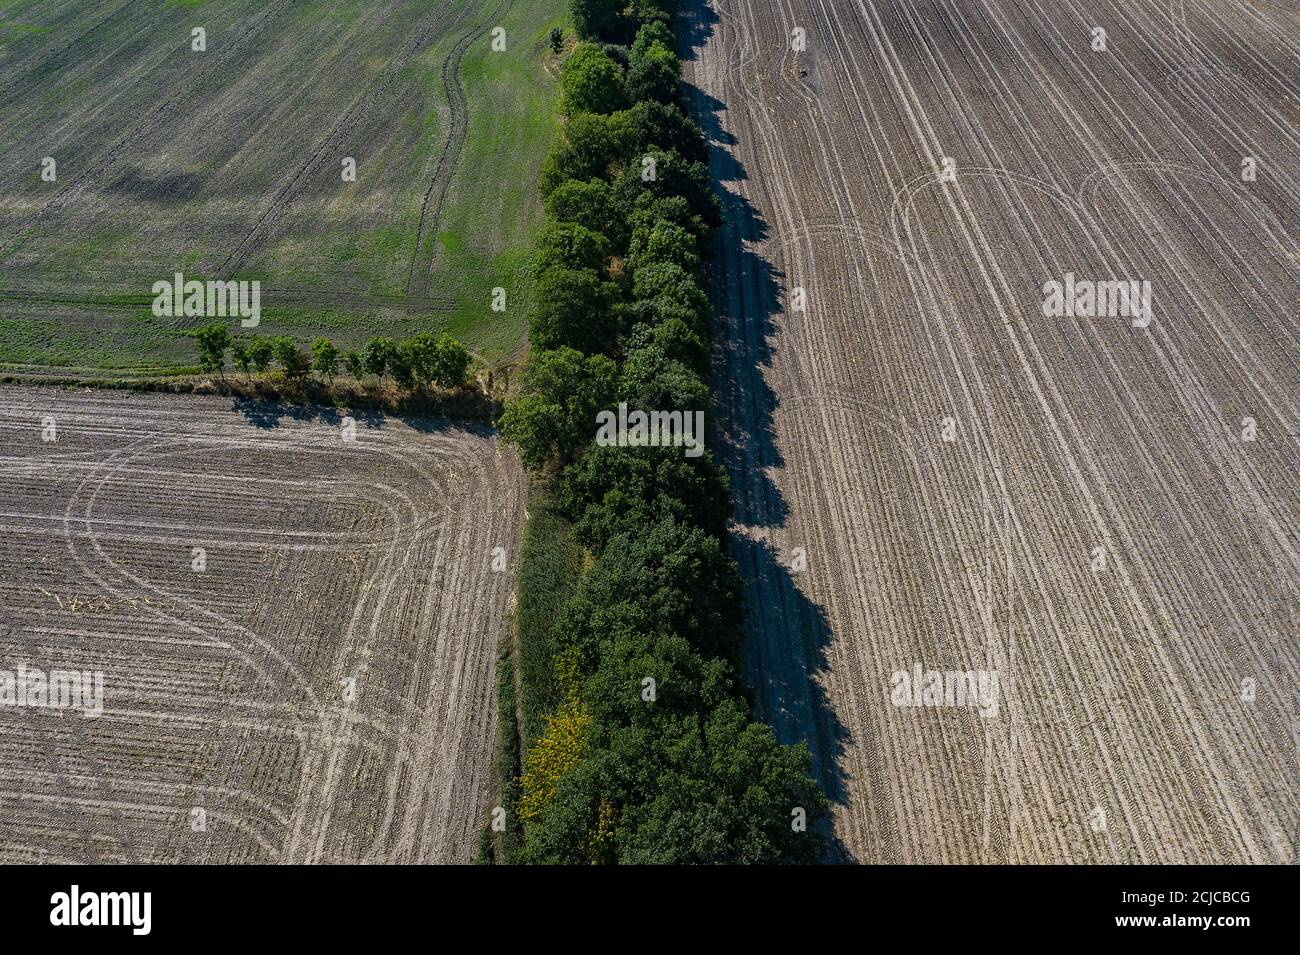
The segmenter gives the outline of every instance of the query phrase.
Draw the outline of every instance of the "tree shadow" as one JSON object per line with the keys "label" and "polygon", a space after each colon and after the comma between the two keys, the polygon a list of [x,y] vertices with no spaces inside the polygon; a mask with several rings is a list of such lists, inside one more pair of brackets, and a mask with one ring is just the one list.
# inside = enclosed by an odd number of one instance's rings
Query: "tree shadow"
{"label": "tree shadow", "polygon": [[461,420],[421,410],[423,405],[416,401],[406,402],[408,410],[400,408],[388,409],[373,407],[343,407],[312,403],[299,404],[271,398],[262,398],[238,395],[233,398],[230,410],[241,414],[249,424],[261,430],[270,430],[281,427],[285,419],[299,423],[317,422],[332,427],[342,426],[349,417],[357,427],[369,430],[382,429],[392,422],[399,422],[422,434],[441,433],[456,430],[479,437],[489,438],[497,433],[490,425],[474,419]]}
{"label": "tree shadow", "polygon": [[241,414],[248,423],[261,430],[268,430],[281,427],[283,419],[287,418],[295,422],[318,422],[334,426],[341,425],[345,413],[334,407],[315,405],[297,405],[269,399],[236,396],[232,401],[231,410]]}
{"label": "tree shadow", "polygon": [[[687,102],[710,143],[710,173],[723,207],[723,225],[718,231],[709,268],[715,313],[712,382],[714,400],[713,445],[731,480],[736,521],[742,528],[730,534],[730,548],[739,565],[747,590],[745,671],[757,715],[770,725],[782,743],[807,742],[815,776],[831,803],[843,805],[847,797],[841,758],[850,732],[840,721],[817,674],[827,671],[830,628],[823,609],[805,596],[795,582],[788,556],[779,554],[762,531],[785,526],[789,507],[770,474],[784,463],[775,439],[773,419],[778,400],[762,371],[770,366],[776,318],[782,310],[784,275],[754,250],[768,235],[767,224],[757,208],[729,185],[747,179],[747,172],[732,150],[739,140],[723,126],[724,103],[687,81]],[[684,5],[677,26],[683,60],[695,62],[719,21],[706,0],[694,0]],[[828,861],[853,862],[851,853],[836,836],[828,819],[823,824]]]}

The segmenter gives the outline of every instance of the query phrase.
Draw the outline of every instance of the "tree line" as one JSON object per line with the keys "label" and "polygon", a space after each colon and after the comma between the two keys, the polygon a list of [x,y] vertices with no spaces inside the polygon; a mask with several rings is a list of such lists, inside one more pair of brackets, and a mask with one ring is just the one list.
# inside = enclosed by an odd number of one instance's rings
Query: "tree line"
{"label": "tree line", "polygon": [[357,380],[373,377],[381,381],[391,379],[397,386],[408,390],[433,384],[450,390],[465,385],[471,361],[470,353],[462,343],[445,334],[436,336],[425,332],[399,342],[383,337],[372,337],[358,350],[342,350],[326,337],[316,338],[307,349],[289,336],[272,337],[232,335],[224,324],[212,324],[194,332],[201,368],[206,372],[223,374],[228,362],[246,375],[263,374],[276,367],[290,380],[303,381],[313,372],[331,384],[342,370]]}
{"label": "tree line", "polygon": [[727,476],[708,454],[690,459],[673,447],[610,447],[594,445],[596,413],[621,402],[648,409],[707,410],[711,311],[701,272],[722,215],[708,175],[706,138],[686,111],[673,31],[675,0],[570,0],[580,41],[561,67],[563,129],[543,163],[541,186],[547,217],[536,248],[535,303],[529,324],[531,350],[521,394],[504,409],[502,429],[594,559],[550,628],[544,732],[529,742],[519,783],[520,862],[761,863],[818,861],[824,851],[818,827],[828,804],[811,777],[807,746],[780,746],[768,726],[754,721],[739,676],[743,587],[724,540],[730,502]]}

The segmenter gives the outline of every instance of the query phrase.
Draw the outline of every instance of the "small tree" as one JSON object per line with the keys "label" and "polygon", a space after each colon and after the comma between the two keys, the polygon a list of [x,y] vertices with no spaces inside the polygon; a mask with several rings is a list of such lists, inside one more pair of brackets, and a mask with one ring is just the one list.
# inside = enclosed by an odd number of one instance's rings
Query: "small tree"
{"label": "small tree", "polygon": [[430,378],[441,387],[450,389],[460,387],[465,382],[471,358],[468,349],[460,342],[445,334],[438,339],[434,359],[430,369]]}
{"label": "small tree", "polygon": [[230,342],[229,332],[225,326],[218,324],[213,324],[198,330],[195,334],[199,355],[200,364],[203,370],[209,372],[220,371],[224,378],[225,354]]}
{"label": "small tree", "polygon": [[367,373],[375,376],[382,380],[384,376],[389,370],[394,348],[393,342],[387,338],[379,337],[373,337],[367,341],[363,347],[362,353],[364,369]]}
{"label": "small tree", "polygon": [[259,337],[252,340],[248,347],[248,352],[252,366],[260,374],[267,370],[274,356],[274,347],[269,339]]}
{"label": "small tree", "polygon": [[359,379],[363,378],[366,372],[365,367],[365,359],[361,352],[356,350],[349,350],[344,356],[343,363],[348,373],[355,378]]}
{"label": "small tree", "polygon": [[310,358],[293,339],[287,336],[278,336],[272,342],[275,358],[280,363],[288,377],[298,379],[304,378],[310,369]]}
{"label": "small tree", "polygon": [[621,67],[597,46],[585,43],[578,46],[562,67],[562,110],[569,115],[585,112],[601,114],[608,114],[625,108],[627,104]]}
{"label": "small tree", "polygon": [[233,340],[231,347],[232,360],[237,368],[246,375],[250,374],[253,366],[251,350],[247,341],[241,337]]}
{"label": "small tree", "polygon": [[411,368],[413,381],[421,385],[426,385],[431,381],[438,354],[438,340],[429,333],[420,333],[407,340],[402,346]]}
{"label": "small tree", "polygon": [[403,389],[412,389],[416,382],[414,367],[414,359],[409,341],[393,346],[389,358],[389,370],[396,384]]}
{"label": "small tree", "polygon": [[327,378],[331,383],[337,372],[341,356],[340,350],[328,338],[319,337],[312,343],[311,350],[313,368],[320,374]]}
{"label": "small tree", "polygon": [[562,29],[558,27],[553,27],[550,32],[549,37],[550,46],[553,53],[557,55],[562,52],[563,46],[563,33]]}

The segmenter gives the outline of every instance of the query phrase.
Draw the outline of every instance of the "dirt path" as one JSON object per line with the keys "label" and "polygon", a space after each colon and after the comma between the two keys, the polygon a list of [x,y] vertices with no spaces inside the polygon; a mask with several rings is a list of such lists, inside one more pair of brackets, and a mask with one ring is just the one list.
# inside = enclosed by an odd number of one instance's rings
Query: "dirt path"
{"label": "dirt path", "polygon": [[[868,862],[1289,862],[1297,835],[1297,545],[1300,246],[1300,12],[1282,3],[1180,4],[1054,0],[783,2],[692,2],[687,27],[697,112],[716,144],[713,170],[727,196],[720,265],[719,433],[727,452],[737,504],[736,553],[751,589],[747,669],[765,715],[785,740],[808,739],[832,799],[841,854]],[[1044,285],[1070,273],[1084,280],[1150,280],[1154,320],[1043,317]],[[997,716],[970,706],[894,706],[891,680],[913,669],[998,674]],[[1248,155],[1261,171],[1253,182],[1240,176]],[[1107,29],[1106,50],[1093,50],[1095,25]],[[791,51],[794,28],[805,31],[806,51]]]}

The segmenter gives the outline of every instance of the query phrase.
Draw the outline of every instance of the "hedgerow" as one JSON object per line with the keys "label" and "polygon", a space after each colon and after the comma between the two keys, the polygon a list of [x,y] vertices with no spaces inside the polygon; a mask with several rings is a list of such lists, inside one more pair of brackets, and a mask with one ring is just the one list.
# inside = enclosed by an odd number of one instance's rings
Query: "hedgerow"
{"label": "hedgerow", "polygon": [[435,336],[424,333],[399,342],[382,337],[369,338],[362,350],[343,353],[327,338],[317,338],[307,350],[290,336],[232,336],[224,325],[214,324],[197,330],[194,335],[199,353],[200,366],[204,371],[225,373],[228,352],[235,368],[246,375],[263,374],[271,370],[274,363],[287,380],[303,382],[314,371],[324,380],[332,383],[341,366],[358,380],[371,376],[382,382],[389,377],[402,389],[411,391],[433,385],[446,389],[458,389],[466,384],[472,356],[463,344],[447,335]]}
{"label": "hedgerow", "polygon": [[502,431],[519,449],[546,501],[572,522],[572,538],[589,552],[589,565],[556,612],[544,639],[520,650],[533,660],[548,653],[550,671],[531,677],[549,689],[532,695],[552,701],[542,729],[535,718],[521,782],[523,837],[518,859],[537,862],[811,862],[822,856],[819,822],[828,804],[811,778],[808,749],[778,744],[770,728],[753,720],[738,677],[743,587],[724,543],[730,496],[725,475],[707,453],[687,455],[683,447],[621,447],[595,444],[597,413],[617,405],[688,412],[708,410],[710,304],[702,284],[702,265],[722,213],[706,167],[707,145],[699,127],[686,115],[671,24],[675,0],[570,0],[579,40],[563,69],[565,126],[542,166],[541,188],[549,221],[538,242],[535,307],[530,319],[531,354],[522,392],[502,415]]}

